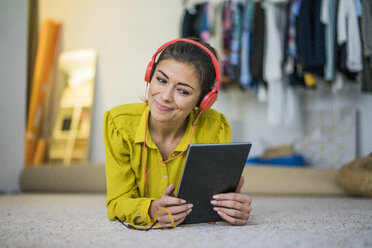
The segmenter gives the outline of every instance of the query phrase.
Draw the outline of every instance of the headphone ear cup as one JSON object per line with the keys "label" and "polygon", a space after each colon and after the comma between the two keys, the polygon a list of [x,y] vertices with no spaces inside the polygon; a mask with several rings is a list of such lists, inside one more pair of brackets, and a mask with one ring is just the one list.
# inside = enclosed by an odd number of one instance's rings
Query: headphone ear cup
{"label": "headphone ear cup", "polygon": [[150,61],[147,67],[145,75],[145,82],[149,83],[151,79],[153,73],[154,65],[155,64],[154,61]]}
{"label": "headphone ear cup", "polygon": [[206,110],[210,108],[216,101],[218,96],[218,92],[214,89],[213,89],[208,92],[204,94],[204,97],[202,97],[198,104],[201,109],[205,111]]}
{"label": "headphone ear cup", "polygon": [[153,64],[150,76],[149,83],[151,81],[154,74],[157,66],[157,62],[153,63]]}

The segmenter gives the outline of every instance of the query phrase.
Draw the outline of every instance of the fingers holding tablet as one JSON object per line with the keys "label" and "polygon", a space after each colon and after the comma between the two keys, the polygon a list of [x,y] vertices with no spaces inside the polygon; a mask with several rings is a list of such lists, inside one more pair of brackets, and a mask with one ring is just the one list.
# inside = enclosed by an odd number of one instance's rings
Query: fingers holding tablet
{"label": "fingers holding tablet", "polygon": [[[151,218],[154,218],[155,213],[158,213],[157,218],[159,225],[163,227],[170,227],[172,224],[172,218],[176,226],[180,224],[186,217],[191,211],[193,206],[192,204],[187,204],[185,200],[178,198],[174,196],[174,192],[175,186],[171,185],[165,189],[164,189],[163,193],[162,198],[152,201],[151,205],[149,210]],[[162,209],[166,209],[170,212],[164,211],[158,211]]]}
{"label": "fingers holding tablet", "polygon": [[238,193],[226,193],[224,194],[220,194],[213,196],[213,200],[211,202],[215,211],[226,221],[233,225],[245,225],[249,218],[251,210],[251,205],[250,207],[252,201],[250,197],[246,195]]}

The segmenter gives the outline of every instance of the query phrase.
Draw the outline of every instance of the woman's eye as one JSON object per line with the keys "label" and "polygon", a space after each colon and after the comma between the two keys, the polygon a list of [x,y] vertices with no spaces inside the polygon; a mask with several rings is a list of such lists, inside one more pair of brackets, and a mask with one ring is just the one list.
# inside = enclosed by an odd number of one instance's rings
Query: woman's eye
{"label": "woman's eye", "polygon": [[187,91],[183,89],[178,89],[179,92],[184,95],[188,95],[191,94]]}
{"label": "woman's eye", "polygon": [[157,77],[157,80],[161,83],[166,83],[166,80],[162,79],[164,78]]}

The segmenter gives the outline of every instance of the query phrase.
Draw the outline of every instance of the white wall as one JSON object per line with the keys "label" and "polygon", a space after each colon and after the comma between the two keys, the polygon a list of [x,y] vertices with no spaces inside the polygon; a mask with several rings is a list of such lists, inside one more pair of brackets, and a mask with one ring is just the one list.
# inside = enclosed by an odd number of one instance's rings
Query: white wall
{"label": "white wall", "polygon": [[28,0],[1,0],[0,3],[0,97],[0,104],[1,108],[0,113],[1,118],[0,131],[0,192],[12,192],[19,191],[19,178],[23,167],[24,159],[24,132],[25,128],[26,88],[27,62],[27,20]]}
{"label": "white wall", "polygon": [[[98,56],[97,75],[91,151],[91,162],[96,163],[104,163],[104,147],[102,133],[103,115],[105,111],[116,105],[132,102],[138,102],[140,97],[144,94],[144,84],[143,77],[148,62],[155,51],[160,45],[169,40],[178,37],[182,13],[182,0],[138,0],[134,1],[112,0],[101,1],[97,0],[39,0],[39,22],[47,17],[62,21],[63,25],[62,31],[63,35],[62,46],[64,50],[84,48],[94,48],[98,50]],[[272,127],[266,123],[266,114],[267,104],[259,103],[251,93],[242,92],[238,88],[221,92],[215,108],[226,114],[227,119],[231,123],[234,141],[248,140],[253,143],[252,155],[259,155],[266,145],[278,145],[292,142],[301,136],[301,128],[285,127]],[[357,89],[347,89],[338,95],[332,95],[324,92],[316,93],[309,92],[302,95],[303,108],[322,108],[347,106],[360,111],[360,140],[358,141],[359,155],[366,155],[372,151],[372,133],[369,129],[372,122],[372,95],[362,95]]]}
{"label": "white wall", "polygon": [[102,133],[104,112],[117,105],[132,102],[138,102],[143,95],[145,90],[144,75],[147,65],[156,49],[166,41],[178,37],[179,31],[179,20],[182,13],[181,1],[169,0],[138,0],[134,1],[112,0],[103,1],[99,0],[39,0],[39,19],[40,23],[44,18],[51,18],[62,21],[62,46],[64,50],[68,50],[84,48],[94,48],[98,51],[97,74],[95,93],[95,101],[92,131],[91,158],[92,163],[104,163],[104,145]]}

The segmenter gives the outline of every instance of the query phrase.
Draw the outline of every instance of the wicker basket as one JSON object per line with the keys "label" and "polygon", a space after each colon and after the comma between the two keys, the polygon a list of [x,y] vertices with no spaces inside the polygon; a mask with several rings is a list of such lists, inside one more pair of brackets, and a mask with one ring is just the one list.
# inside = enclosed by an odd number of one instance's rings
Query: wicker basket
{"label": "wicker basket", "polygon": [[356,195],[367,196],[372,196],[372,157],[363,157],[365,158],[360,158],[353,161],[349,163],[344,165],[340,170],[338,174],[338,182],[348,193]]}

